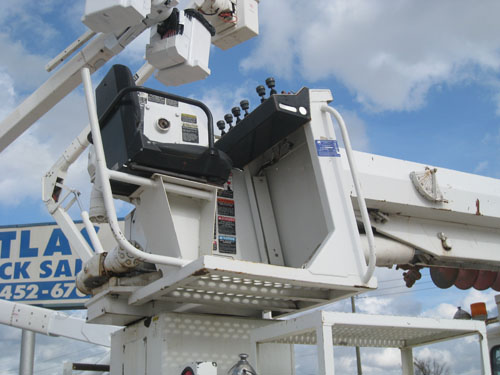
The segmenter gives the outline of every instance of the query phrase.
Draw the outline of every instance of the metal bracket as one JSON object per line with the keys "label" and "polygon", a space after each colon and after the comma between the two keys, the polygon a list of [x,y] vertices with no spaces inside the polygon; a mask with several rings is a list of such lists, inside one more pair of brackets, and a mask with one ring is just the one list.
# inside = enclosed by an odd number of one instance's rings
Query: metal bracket
{"label": "metal bracket", "polygon": [[425,171],[421,172],[410,172],[410,178],[419,193],[426,199],[432,202],[438,203],[439,202],[447,203],[448,201],[444,199],[443,195],[438,185],[436,177],[437,169],[435,168],[431,169],[426,167]]}

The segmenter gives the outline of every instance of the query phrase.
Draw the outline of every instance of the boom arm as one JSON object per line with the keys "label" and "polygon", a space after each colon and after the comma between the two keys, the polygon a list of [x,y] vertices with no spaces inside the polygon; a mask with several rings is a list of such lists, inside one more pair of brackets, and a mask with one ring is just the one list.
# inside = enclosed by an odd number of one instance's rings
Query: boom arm
{"label": "boom arm", "polygon": [[[500,181],[496,179],[440,168],[360,152],[356,152],[356,158],[360,167],[360,177],[371,219],[372,224],[377,232],[417,250],[415,256],[405,262],[412,266],[428,266],[499,272],[500,265]],[[352,198],[356,195],[351,182],[346,187],[351,193]],[[437,200],[433,198],[432,191],[441,193],[442,199]],[[344,181],[351,181],[347,175]],[[421,176],[417,180],[411,176]],[[494,280],[493,273],[489,276]],[[343,167],[347,169],[346,162]]]}
{"label": "boom arm", "polygon": [[121,327],[112,326],[87,324],[84,319],[75,318],[61,312],[33,306],[12,302],[0,299],[0,324],[8,325],[14,327],[29,330],[38,333],[50,336],[59,336],[106,347],[110,347],[110,334],[116,331]]}

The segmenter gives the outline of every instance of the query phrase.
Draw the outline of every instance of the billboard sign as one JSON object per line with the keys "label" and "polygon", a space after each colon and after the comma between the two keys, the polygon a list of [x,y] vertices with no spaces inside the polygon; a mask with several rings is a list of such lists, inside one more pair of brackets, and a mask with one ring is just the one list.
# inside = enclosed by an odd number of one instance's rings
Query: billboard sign
{"label": "billboard sign", "polygon": [[[68,240],[59,227],[55,223],[51,224],[40,224],[21,226],[8,226],[0,227],[0,299],[54,308],[81,308],[89,296],[84,295],[77,290],[75,284],[76,276],[82,268],[83,262],[72,249]],[[114,240],[108,225],[95,225],[96,230],[105,250],[109,250],[114,247]],[[88,234],[82,223],[76,223],[78,228],[86,240],[90,243]]]}

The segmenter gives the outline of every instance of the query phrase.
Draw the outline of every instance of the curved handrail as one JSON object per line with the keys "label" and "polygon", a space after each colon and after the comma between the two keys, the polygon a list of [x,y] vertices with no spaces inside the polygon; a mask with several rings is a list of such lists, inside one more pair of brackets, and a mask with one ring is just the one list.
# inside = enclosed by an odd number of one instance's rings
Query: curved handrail
{"label": "curved handrail", "polygon": [[[109,175],[106,163],[100,130],[97,116],[95,100],[93,94],[91,78],[89,69],[85,67],[81,72],[87,104],[92,136],[96,153],[97,169],[97,175],[101,182],[105,207],[109,222],[113,235],[120,247],[132,256],[141,261],[152,263],[182,267],[191,262],[184,259],[147,253],[138,249],[129,242],[119,227],[116,211],[113,200]],[[131,87],[130,89],[135,89],[138,87]],[[123,95],[127,94],[124,91]],[[120,92],[127,90],[125,89]]]}
{"label": "curved handrail", "polygon": [[366,272],[362,279],[363,283],[368,283],[374,272],[376,263],[375,242],[370,220],[365,201],[357,175],[357,169],[352,151],[352,148],[346,125],[342,117],[338,111],[327,105],[323,105],[320,111],[330,113],[336,120],[340,128],[350,168],[350,170],[357,196],[358,203],[362,218],[363,225],[367,236],[369,247],[369,256],[368,267]]}

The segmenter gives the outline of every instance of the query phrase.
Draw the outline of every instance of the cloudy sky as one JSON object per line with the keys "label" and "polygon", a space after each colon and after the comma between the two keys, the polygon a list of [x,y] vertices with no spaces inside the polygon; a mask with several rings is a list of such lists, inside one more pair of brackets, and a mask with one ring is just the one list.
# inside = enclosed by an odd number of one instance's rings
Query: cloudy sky
{"label": "cloudy sky", "polygon": [[[330,89],[335,97],[334,104],[345,117],[356,149],[373,153],[500,179],[500,25],[500,3],[496,0],[471,1],[459,0],[424,1],[316,0],[307,2],[295,0],[261,0],[260,13],[261,36],[228,51],[212,48],[210,67],[213,74],[206,80],[170,90],[175,93],[203,100],[209,105],[217,121],[242,99],[250,99],[253,108],[260,102],[254,88],[270,76],[276,77],[277,90],[296,91],[302,86]],[[0,8],[0,121],[50,76],[44,69],[45,64],[85,30],[80,21],[85,1],[47,0],[1,0]],[[0,154],[0,225],[5,225],[52,221],[40,201],[40,179],[68,144],[88,122],[81,87],[73,92]],[[379,270],[380,289],[371,296],[363,295],[356,300],[362,312],[451,317],[458,305],[465,306],[479,300],[487,301],[491,310],[494,292],[459,291],[455,289],[441,291],[434,288],[427,273],[411,291],[402,286],[401,271]],[[38,337],[37,374],[53,373],[62,359],[76,360],[100,354],[101,350],[59,340]],[[416,352],[422,357],[437,356],[448,364],[454,374],[468,375],[477,374],[477,343],[464,339],[452,348],[445,345]],[[399,355],[395,352],[365,350],[362,355],[366,374],[398,374]],[[13,375],[17,370],[20,332],[2,327],[0,367]],[[147,32],[111,63],[127,64],[134,71],[141,66],[148,37]],[[86,162],[83,157],[72,169],[68,183],[81,189],[85,196],[88,192]],[[336,365],[340,373],[352,373],[353,359],[352,350],[338,350]],[[304,374],[314,374],[309,350],[298,351],[305,364],[300,371]],[[108,69],[109,64],[93,76],[97,84]],[[159,82],[151,78],[147,86],[166,90]],[[350,307],[341,303],[331,308],[346,311]]]}

